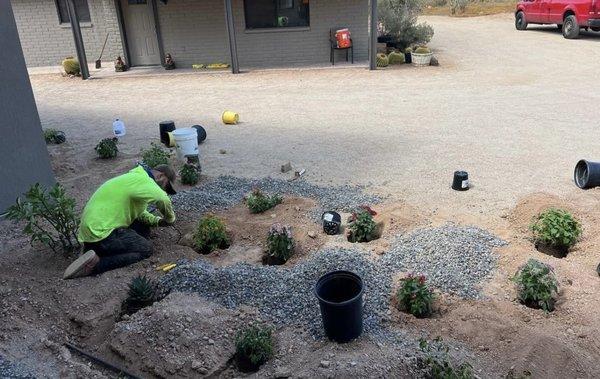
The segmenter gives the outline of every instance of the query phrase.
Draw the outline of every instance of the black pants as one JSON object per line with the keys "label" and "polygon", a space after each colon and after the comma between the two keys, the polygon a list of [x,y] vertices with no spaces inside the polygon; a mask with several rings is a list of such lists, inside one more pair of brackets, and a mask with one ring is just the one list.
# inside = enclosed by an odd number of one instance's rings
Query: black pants
{"label": "black pants", "polygon": [[84,244],[84,250],[94,250],[100,259],[93,272],[94,275],[129,265],[150,257],[152,254],[152,244],[148,239],[150,232],[150,227],[135,220],[128,228],[123,228],[115,229],[111,234],[101,241]]}

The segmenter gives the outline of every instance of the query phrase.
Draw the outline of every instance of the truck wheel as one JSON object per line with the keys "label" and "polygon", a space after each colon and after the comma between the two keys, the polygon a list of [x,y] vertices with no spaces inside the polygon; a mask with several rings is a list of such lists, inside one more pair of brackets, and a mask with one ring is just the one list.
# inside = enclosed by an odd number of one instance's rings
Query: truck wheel
{"label": "truck wheel", "polygon": [[515,26],[517,30],[524,30],[526,29],[528,24],[527,23],[524,13],[521,11],[520,11],[516,14],[515,19]]}
{"label": "truck wheel", "polygon": [[574,39],[578,38],[580,32],[580,28],[577,21],[576,17],[573,15],[569,15],[564,19],[562,32],[564,37],[565,38],[570,39]]}

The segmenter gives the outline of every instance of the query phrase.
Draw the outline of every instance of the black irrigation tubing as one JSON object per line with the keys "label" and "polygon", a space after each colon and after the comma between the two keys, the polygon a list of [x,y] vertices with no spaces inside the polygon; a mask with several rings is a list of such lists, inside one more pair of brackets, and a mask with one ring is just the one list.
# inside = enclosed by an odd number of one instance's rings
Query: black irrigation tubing
{"label": "black irrigation tubing", "polygon": [[91,361],[113,371],[119,374],[125,375],[127,377],[133,379],[142,379],[137,376],[132,374],[124,369],[113,365],[85,351],[70,343],[67,342],[63,344],[69,349],[87,358]]}

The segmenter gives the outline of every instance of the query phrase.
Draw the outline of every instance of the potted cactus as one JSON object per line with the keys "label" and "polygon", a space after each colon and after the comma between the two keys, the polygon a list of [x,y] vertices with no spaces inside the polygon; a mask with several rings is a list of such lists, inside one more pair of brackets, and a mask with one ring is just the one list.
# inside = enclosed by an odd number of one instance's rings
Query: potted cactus
{"label": "potted cactus", "polygon": [[424,46],[420,46],[415,49],[411,54],[412,64],[416,66],[429,66],[433,55],[432,51],[428,47]]}

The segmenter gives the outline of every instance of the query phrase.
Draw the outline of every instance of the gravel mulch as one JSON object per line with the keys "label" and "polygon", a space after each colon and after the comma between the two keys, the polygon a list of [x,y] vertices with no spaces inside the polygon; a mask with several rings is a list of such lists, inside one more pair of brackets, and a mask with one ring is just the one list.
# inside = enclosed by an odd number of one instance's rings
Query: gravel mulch
{"label": "gravel mulch", "polygon": [[13,379],[34,379],[35,377],[27,372],[27,371],[18,364],[13,363],[8,361],[4,357],[0,356],[0,378]]}

